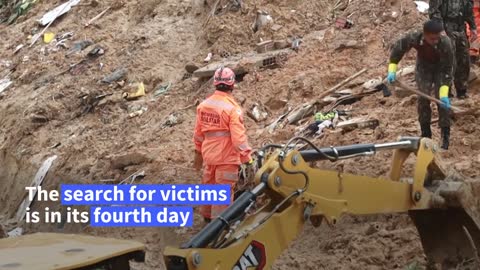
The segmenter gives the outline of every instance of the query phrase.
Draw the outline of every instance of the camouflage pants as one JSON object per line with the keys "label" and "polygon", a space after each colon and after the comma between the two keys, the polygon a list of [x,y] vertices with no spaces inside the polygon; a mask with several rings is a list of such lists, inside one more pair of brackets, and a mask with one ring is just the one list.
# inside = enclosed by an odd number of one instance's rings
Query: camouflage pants
{"label": "camouflage pants", "polygon": [[447,33],[450,38],[451,39],[455,54],[454,61],[454,83],[456,91],[461,90],[467,90],[469,74],[470,74],[470,63],[469,48],[470,46],[468,38],[465,32],[448,31]]}
{"label": "camouflage pants", "polygon": [[[417,63],[416,70],[416,82],[418,87],[421,92],[430,95],[434,93],[436,98],[439,99],[440,78],[440,74],[435,66],[429,65],[427,64]],[[423,97],[418,96],[417,104],[418,120],[421,125],[431,125],[431,101]],[[439,118],[439,125],[441,128],[446,127],[450,127],[451,123],[449,111],[438,104]]]}

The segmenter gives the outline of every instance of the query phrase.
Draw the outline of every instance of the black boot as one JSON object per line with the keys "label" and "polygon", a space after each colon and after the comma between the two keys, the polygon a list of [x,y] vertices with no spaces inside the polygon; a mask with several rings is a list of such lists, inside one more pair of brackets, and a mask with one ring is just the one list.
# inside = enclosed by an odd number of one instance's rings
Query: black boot
{"label": "black boot", "polygon": [[447,127],[445,128],[441,128],[442,144],[441,148],[445,150],[448,150],[449,146],[450,128],[451,127]]}
{"label": "black boot", "polygon": [[432,139],[432,134],[430,124],[426,125],[421,125],[421,133],[422,131],[421,137],[428,138]]}
{"label": "black boot", "polygon": [[463,99],[467,98],[466,92],[468,91],[465,89],[460,89],[462,90],[457,90],[457,98],[459,99]]}

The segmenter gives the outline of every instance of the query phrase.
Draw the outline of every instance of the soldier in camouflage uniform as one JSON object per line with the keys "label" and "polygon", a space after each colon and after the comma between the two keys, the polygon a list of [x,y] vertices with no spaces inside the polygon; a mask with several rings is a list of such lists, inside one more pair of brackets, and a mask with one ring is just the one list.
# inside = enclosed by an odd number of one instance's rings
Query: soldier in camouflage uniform
{"label": "soldier in camouflage uniform", "polygon": [[[392,49],[389,61],[387,81],[391,84],[395,80],[398,63],[409,50],[413,48],[417,50],[416,73],[416,83],[420,91],[429,95],[434,91],[436,97],[444,103],[438,106],[439,116],[439,125],[441,129],[442,139],[442,148],[446,150],[449,146],[450,129],[451,123],[449,109],[450,109],[449,90],[451,86],[452,80],[454,60],[454,53],[452,44],[447,36],[441,34],[443,30],[442,22],[431,20],[424,24],[423,31],[413,31],[405,35],[395,43]],[[430,101],[423,97],[418,97],[417,108],[422,137],[432,138],[431,125],[431,112]]]}
{"label": "soldier in camouflage uniform", "polygon": [[430,0],[429,15],[431,20],[432,19],[442,20],[446,34],[450,37],[455,52],[454,75],[454,83],[458,99],[459,98],[466,98],[467,89],[470,70],[470,61],[469,52],[470,44],[466,32],[466,22],[469,25],[473,40],[477,39],[477,31],[473,13],[473,0]]}

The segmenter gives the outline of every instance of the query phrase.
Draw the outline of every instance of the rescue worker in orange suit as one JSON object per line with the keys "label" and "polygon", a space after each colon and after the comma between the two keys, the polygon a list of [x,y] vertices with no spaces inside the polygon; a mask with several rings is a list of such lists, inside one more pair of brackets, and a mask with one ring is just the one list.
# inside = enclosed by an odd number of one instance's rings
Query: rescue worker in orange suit
{"label": "rescue worker in orange suit", "polygon": [[[254,164],[251,155],[252,149],[249,145],[244,124],[244,119],[242,109],[237,103],[232,95],[235,81],[235,74],[230,68],[219,68],[214,75],[214,80],[215,92],[197,107],[196,118],[194,133],[195,152],[194,165],[198,171],[204,166],[202,184],[226,184],[231,186],[231,204],[234,199],[234,189],[239,177],[239,170],[241,165],[249,165]],[[209,222],[220,214],[229,205],[206,205],[200,207],[200,213],[204,218],[205,222]]]}
{"label": "rescue worker in orange suit", "polygon": [[[471,42],[471,45],[469,50],[471,63],[475,63],[479,60],[480,52],[480,37],[475,39],[475,35],[472,32],[468,23],[466,23],[467,33],[467,35]],[[473,14],[474,20],[476,25],[480,25],[480,0],[473,0]]]}

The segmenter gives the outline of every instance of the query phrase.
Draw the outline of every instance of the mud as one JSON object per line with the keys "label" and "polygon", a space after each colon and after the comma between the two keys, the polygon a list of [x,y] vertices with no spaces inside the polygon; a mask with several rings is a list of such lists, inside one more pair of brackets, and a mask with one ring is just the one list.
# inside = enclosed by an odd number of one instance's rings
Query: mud
{"label": "mud", "polygon": [[[366,67],[369,71],[351,83],[359,85],[370,79],[385,76],[389,46],[406,31],[421,25],[425,16],[418,12],[413,1],[386,1],[353,0],[333,12],[336,1],[245,1],[244,10],[224,12],[213,17],[202,27],[211,9],[200,1],[173,0],[119,1],[105,0],[95,5],[80,5],[54,23],[49,30],[57,34],[74,31],[73,39],[66,42],[69,46],[87,39],[104,49],[104,55],[79,63],[94,46],[66,57],[68,50],[45,44],[40,40],[30,49],[28,37],[37,26],[35,20],[59,3],[40,2],[13,26],[1,26],[1,73],[4,77],[10,69],[13,85],[0,95],[0,221],[8,231],[13,225],[8,222],[21,201],[24,186],[29,184],[43,160],[54,154],[59,156],[44,183],[45,188],[58,188],[60,183],[98,183],[112,179],[118,182],[139,171],[146,173],[141,183],[198,183],[200,174],[192,169],[192,137],[196,100],[201,100],[212,92],[212,88],[196,78],[183,79],[187,63],[201,67],[208,53],[213,52],[213,61],[222,59],[221,55],[247,53],[255,49],[255,43],[270,39],[289,41],[294,37],[303,38],[299,52],[292,52],[283,66],[274,69],[258,70],[245,76],[234,93],[247,110],[257,103],[266,104],[269,119],[258,123],[247,117],[245,121],[251,142],[256,148],[267,141],[284,142],[294,135],[295,126],[287,126],[269,135],[265,127],[290,108],[309,101],[347,77]],[[424,267],[425,259],[416,230],[405,214],[364,217],[344,217],[335,228],[307,226],[299,238],[279,259],[273,269],[402,269],[415,263]],[[353,110],[354,116],[368,116],[381,120],[377,129],[357,129],[343,134],[336,131],[327,131],[324,137],[314,142],[321,146],[394,141],[400,136],[419,136],[415,97],[385,97],[378,93],[339,109]],[[195,228],[149,229],[95,229],[81,225],[56,226],[41,224],[25,226],[26,232],[41,231],[73,232],[140,240],[147,245],[147,261],[145,265],[136,265],[134,269],[163,269],[162,251],[165,245],[178,245],[199,230],[200,218],[196,216]],[[480,136],[478,114],[456,119],[452,128],[451,149],[441,154],[447,165],[468,177],[477,178],[480,170]],[[387,176],[392,152],[382,152],[373,157],[357,158],[334,164],[323,162],[316,165],[326,168],[343,167],[345,172],[375,176]],[[251,28],[256,16],[256,8],[267,11],[281,28],[267,26],[254,33]],[[123,101],[122,94],[139,82],[145,83],[146,96],[134,101]],[[473,82],[469,92],[471,99],[464,101],[453,100],[454,105],[473,108],[479,103],[478,82]],[[127,69],[126,76],[111,84],[101,83],[102,79],[119,68]],[[333,15],[350,18],[356,24],[350,29],[336,29]],[[110,5],[111,9],[92,26],[86,28],[82,25]],[[413,64],[415,54],[412,50],[402,61],[400,68]],[[169,82],[173,85],[165,94],[155,97],[154,91]],[[148,108],[142,115],[131,118],[132,106]],[[432,130],[435,141],[441,139],[438,127],[434,124]],[[58,206],[38,203],[33,205],[34,210]],[[410,158],[404,173],[407,177],[414,167]],[[19,43],[27,45],[17,53],[12,53]],[[107,95],[98,101],[94,98],[101,95]],[[172,114],[178,120],[172,124]],[[206,1],[210,6],[216,1]]]}

